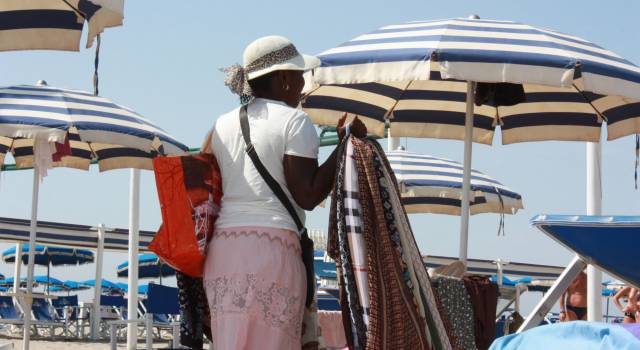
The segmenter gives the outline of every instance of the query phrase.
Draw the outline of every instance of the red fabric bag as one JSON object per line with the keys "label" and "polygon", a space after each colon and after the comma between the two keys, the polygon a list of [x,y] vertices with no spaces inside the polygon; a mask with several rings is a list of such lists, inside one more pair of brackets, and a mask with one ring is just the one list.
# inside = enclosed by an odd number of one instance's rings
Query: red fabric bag
{"label": "red fabric bag", "polygon": [[163,224],[149,246],[150,250],[154,252],[165,262],[177,270],[191,277],[202,277],[207,245],[213,233],[214,223],[219,211],[222,194],[222,188],[220,170],[214,157],[210,154],[199,154],[195,155],[176,157],[157,157],[153,161],[157,190],[161,208]]}

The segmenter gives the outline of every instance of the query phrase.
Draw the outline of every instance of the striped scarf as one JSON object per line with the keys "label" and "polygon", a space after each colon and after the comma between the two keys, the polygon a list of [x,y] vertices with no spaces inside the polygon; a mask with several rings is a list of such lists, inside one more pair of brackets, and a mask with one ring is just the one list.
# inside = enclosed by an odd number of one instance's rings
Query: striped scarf
{"label": "striped scarf", "polygon": [[[342,299],[347,302],[342,304],[343,312],[351,315],[344,320],[350,320],[353,324],[345,324],[345,331],[351,347],[370,350],[385,349],[451,349],[451,345],[427,274],[401,202],[395,178],[383,152],[377,142],[351,138],[340,151],[337,185],[333,192],[333,208],[346,208],[350,210],[332,210],[329,234],[329,252],[341,267],[341,276],[345,283],[341,286],[342,292],[351,297]],[[364,336],[358,330],[358,320],[365,320],[366,332]],[[353,296],[353,285],[358,289],[358,299]],[[345,257],[344,247],[348,247],[349,257]],[[350,261],[349,265],[342,264],[346,258]],[[356,301],[361,305],[351,305]],[[351,162],[353,169],[348,168]],[[350,236],[344,234],[345,229]]]}

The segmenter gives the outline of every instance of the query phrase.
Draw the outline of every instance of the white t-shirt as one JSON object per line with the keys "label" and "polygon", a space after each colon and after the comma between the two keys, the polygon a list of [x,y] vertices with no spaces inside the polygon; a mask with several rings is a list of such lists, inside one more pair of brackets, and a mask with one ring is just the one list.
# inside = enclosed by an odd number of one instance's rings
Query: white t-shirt
{"label": "white t-shirt", "polygon": [[[214,124],[211,147],[221,169],[223,192],[220,214],[216,222],[216,229],[244,226],[254,226],[286,229],[298,232],[294,221],[257,171],[245,151],[245,145],[239,122],[239,107],[219,117]],[[290,199],[304,223],[305,213],[293,199],[287,187],[284,174],[283,159],[285,154],[308,158],[318,158],[319,139],[312,123],[307,114],[278,101],[258,98],[249,103],[248,112],[251,140],[262,162],[274,179],[278,182]]]}

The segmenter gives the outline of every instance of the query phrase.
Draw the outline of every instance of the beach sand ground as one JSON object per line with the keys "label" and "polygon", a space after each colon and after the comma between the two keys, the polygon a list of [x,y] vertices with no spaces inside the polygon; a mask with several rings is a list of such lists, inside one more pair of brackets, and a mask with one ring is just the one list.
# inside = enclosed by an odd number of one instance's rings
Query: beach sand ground
{"label": "beach sand ground", "polygon": [[[38,339],[38,340],[30,340],[30,350],[78,350],[82,349],[93,350],[110,350],[110,345],[108,341],[98,342],[86,342],[71,340],[61,340],[51,341]],[[4,338],[0,338],[0,345],[10,343],[14,343],[14,349],[18,350],[22,350],[22,339],[12,338]],[[154,349],[170,349],[170,343],[166,342],[154,342]],[[126,349],[126,343],[121,341],[118,345],[118,349]],[[145,343],[141,340],[138,345],[138,349],[145,349]]]}

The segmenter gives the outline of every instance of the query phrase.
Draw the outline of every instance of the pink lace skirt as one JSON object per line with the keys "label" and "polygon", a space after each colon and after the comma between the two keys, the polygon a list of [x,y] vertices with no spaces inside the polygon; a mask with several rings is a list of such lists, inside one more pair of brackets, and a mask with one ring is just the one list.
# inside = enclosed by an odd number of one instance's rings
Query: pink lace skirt
{"label": "pink lace skirt", "polygon": [[216,230],[209,245],[204,271],[204,284],[211,313],[211,323],[213,342],[213,349],[220,350],[258,349],[271,350],[300,349],[301,344],[302,322],[306,290],[305,271],[302,261],[298,235],[294,232],[287,230],[259,227],[237,227]]}

